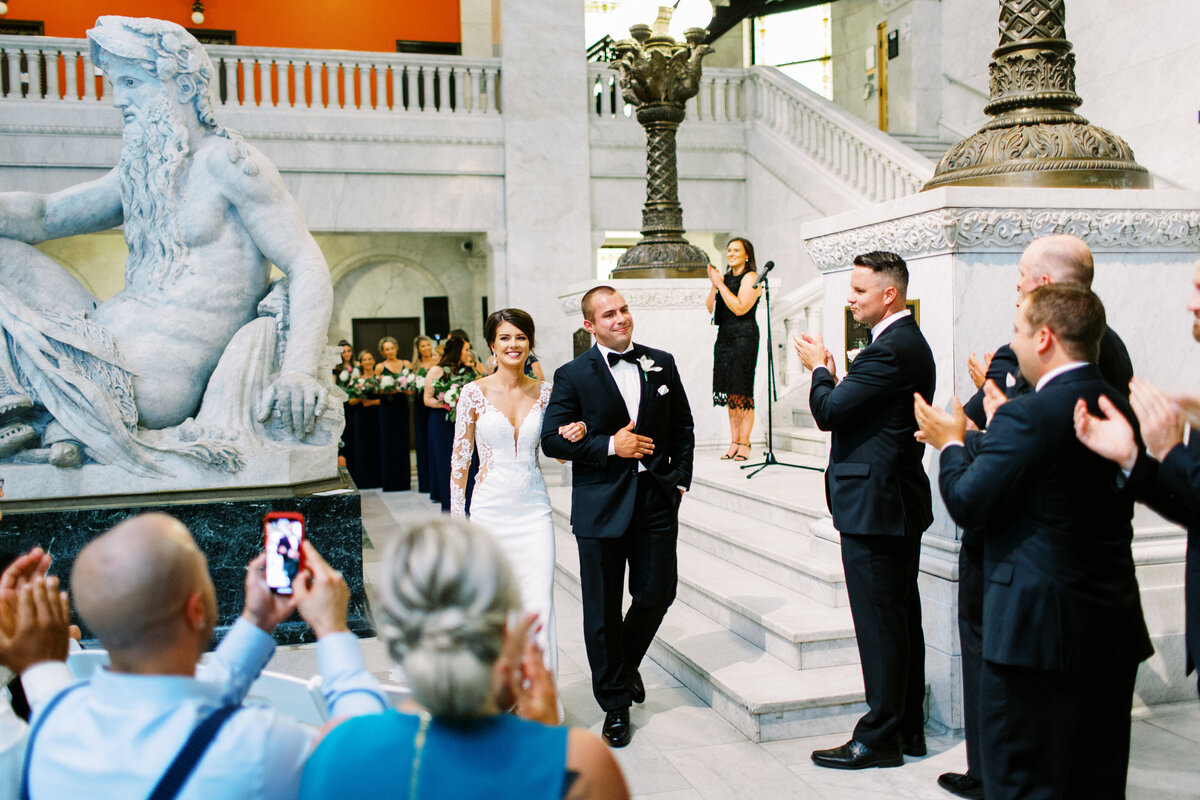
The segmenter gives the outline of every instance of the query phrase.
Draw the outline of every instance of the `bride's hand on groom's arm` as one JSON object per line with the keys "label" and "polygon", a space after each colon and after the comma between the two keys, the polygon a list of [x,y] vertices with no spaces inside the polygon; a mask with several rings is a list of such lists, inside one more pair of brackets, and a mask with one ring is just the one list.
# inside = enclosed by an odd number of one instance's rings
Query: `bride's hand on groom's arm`
{"label": "bride's hand on groom's arm", "polygon": [[579,421],[580,422],[569,423],[558,427],[558,434],[568,441],[573,442],[579,442],[586,434],[587,430],[585,422]]}
{"label": "bride's hand on groom's arm", "polygon": [[631,458],[640,459],[646,455],[652,454],[654,450],[653,440],[649,437],[643,436],[633,432],[635,423],[631,420],[625,427],[617,431],[612,438],[616,455],[622,458]]}

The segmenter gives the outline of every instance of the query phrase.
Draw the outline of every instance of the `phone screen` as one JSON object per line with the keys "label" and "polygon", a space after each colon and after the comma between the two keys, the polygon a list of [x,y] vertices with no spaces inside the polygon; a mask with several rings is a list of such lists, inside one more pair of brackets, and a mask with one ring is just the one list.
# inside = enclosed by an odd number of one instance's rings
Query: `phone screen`
{"label": "phone screen", "polygon": [[291,584],[300,567],[300,547],[304,534],[304,525],[302,520],[287,518],[268,518],[265,523],[265,539],[264,543],[266,558],[265,576],[268,586],[277,594],[292,594]]}

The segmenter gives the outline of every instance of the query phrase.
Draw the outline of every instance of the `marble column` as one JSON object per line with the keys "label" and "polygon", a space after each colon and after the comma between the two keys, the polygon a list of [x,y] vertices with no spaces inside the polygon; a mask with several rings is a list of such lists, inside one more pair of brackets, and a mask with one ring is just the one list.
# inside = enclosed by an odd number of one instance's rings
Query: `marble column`
{"label": "marble column", "polygon": [[537,324],[537,353],[545,361],[547,375],[570,358],[572,323],[555,311],[559,287],[587,279],[594,274],[591,234],[588,108],[586,100],[587,64],[584,58],[584,14],[582,5],[551,0],[501,0],[501,104],[504,122],[504,209],[507,238],[503,257],[495,257],[491,307],[518,306],[532,313]]}
{"label": "marble column", "polygon": [[[823,328],[826,344],[840,360],[845,350],[844,309],[854,255],[879,248],[898,252],[910,268],[909,298],[920,301],[919,321],[938,366],[935,405],[945,406],[953,394],[964,400],[974,392],[966,367],[968,354],[990,352],[1011,338],[1016,296],[1017,262],[1022,249],[1035,237],[1067,232],[1083,238],[1093,250],[1096,267],[1094,289],[1105,302],[1109,323],[1125,340],[1137,374],[1170,391],[1200,389],[1200,346],[1191,339],[1191,316],[1185,309],[1200,242],[1200,194],[1163,191],[947,187],[805,224],[801,234],[825,281]],[[1134,555],[1147,619],[1157,653],[1140,669],[1134,703],[1150,704],[1194,699],[1195,682],[1184,679],[1183,632],[1183,564],[1186,540],[1182,531],[1139,506],[1135,521]],[[961,534],[941,504],[936,487],[937,453],[929,452],[926,459],[934,487],[935,523],[924,535],[920,577],[927,647],[927,680],[931,687],[930,718],[951,728],[961,728],[960,647],[957,628],[957,556]],[[837,542],[832,527],[826,545]]]}

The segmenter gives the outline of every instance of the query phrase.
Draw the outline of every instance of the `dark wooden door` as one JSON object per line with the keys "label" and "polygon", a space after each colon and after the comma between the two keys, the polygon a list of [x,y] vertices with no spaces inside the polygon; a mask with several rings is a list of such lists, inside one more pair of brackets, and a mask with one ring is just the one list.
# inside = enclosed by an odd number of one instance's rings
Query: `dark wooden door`
{"label": "dark wooden door", "polygon": [[377,361],[381,359],[378,346],[380,340],[387,336],[393,336],[399,343],[398,358],[410,361],[412,354],[412,343],[420,331],[420,317],[406,317],[404,318],[353,318],[352,323],[352,335],[355,354],[367,348],[374,354]]}
{"label": "dark wooden door", "polygon": [[[406,317],[404,318],[352,318],[352,332],[353,344],[356,355],[364,349],[370,349],[378,362],[382,358],[379,352],[379,341],[386,336],[393,336],[399,343],[398,359],[410,360],[412,356],[413,342],[420,332],[420,317]],[[412,418],[410,414],[409,423],[410,427],[409,436],[410,448],[415,440]],[[421,398],[412,398],[410,402],[422,402]]]}

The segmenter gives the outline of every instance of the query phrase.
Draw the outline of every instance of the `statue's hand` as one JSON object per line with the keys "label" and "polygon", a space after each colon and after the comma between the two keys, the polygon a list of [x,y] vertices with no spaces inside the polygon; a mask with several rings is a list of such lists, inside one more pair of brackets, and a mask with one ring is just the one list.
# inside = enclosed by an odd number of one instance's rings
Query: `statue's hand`
{"label": "statue's hand", "polygon": [[278,375],[264,393],[260,401],[257,415],[259,422],[265,422],[272,413],[281,419],[283,425],[301,439],[306,438],[314,429],[317,417],[323,411],[328,393],[312,376],[299,372],[286,372]]}

